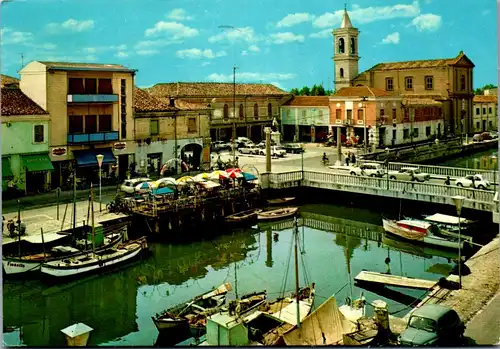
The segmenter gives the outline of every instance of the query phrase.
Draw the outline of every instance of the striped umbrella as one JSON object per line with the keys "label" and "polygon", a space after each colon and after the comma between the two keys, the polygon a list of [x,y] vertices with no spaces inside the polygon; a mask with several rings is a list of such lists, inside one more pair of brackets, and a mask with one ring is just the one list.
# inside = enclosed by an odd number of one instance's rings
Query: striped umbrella
{"label": "striped umbrella", "polygon": [[242,171],[241,169],[237,168],[231,168],[224,170],[229,173],[230,172],[236,172],[241,173]]}
{"label": "striped umbrella", "polygon": [[152,182],[143,182],[139,184],[135,187],[135,189],[136,191],[141,192],[146,192],[152,190],[153,188]]}
{"label": "striped umbrella", "polygon": [[197,182],[200,182],[211,179],[210,178],[210,174],[208,173],[202,173],[193,177],[193,180]]}
{"label": "striped umbrella", "polygon": [[241,174],[241,170],[237,169],[233,169],[232,171],[228,170],[226,170],[228,177],[235,179],[236,178],[240,178],[244,176]]}
{"label": "striped umbrella", "polygon": [[189,176],[185,176],[183,177],[182,177],[178,179],[177,179],[176,183],[179,184],[185,184],[188,180],[192,180],[193,177]]}
{"label": "striped umbrella", "polygon": [[228,177],[228,173],[224,171],[218,170],[216,170],[211,173],[209,178],[212,179],[220,180],[221,179],[227,179]]}

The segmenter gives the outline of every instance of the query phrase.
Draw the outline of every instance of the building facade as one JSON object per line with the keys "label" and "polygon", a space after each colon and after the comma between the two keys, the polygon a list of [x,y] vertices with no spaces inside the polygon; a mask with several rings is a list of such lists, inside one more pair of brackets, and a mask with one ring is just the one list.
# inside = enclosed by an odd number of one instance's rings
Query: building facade
{"label": "building facade", "polygon": [[283,140],[286,141],[314,142],[318,140],[324,140],[328,136],[330,121],[329,96],[294,96],[293,98],[284,103],[281,107],[281,131]]}
{"label": "building facade", "polygon": [[2,128],[1,132],[2,160],[2,191],[8,191],[14,187],[26,193],[35,193],[46,190],[50,182],[50,173],[54,168],[49,158],[49,114],[42,108],[28,97],[17,87],[1,88],[2,99],[1,104],[1,122]]}
{"label": "building facade", "polygon": [[23,92],[48,112],[50,117],[49,151],[55,170],[52,175],[52,187],[67,186],[73,172],[83,182],[97,182],[98,166],[96,155],[100,154],[104,155],[102,173],[104,182],[117,176],[124,178],[129,165],[135,153],[133,117],[133,93],[135,70],[119,65],[32,61],[20,71],[20,87]]}
{"label": "building facade", "polygon": [[270,84],[242,84],[220,83],[199,83],[179,82],[175,83],[165,83],[157,84],[148,90],[151,94],[167,103],[171,97],[181,102],[192,103],[210,108],[210,136],[212,141],[219,140],[229,141],[232,137],[234,127],[236,131],[236,137],[247,137],[255,141],[263,140],[264,134],[264,127],[271,126],[273,119],[279,119],[279,107],[292,96]]}
{"label": "building facade", "polygon": [[497,95],[475,95],[473,99],[474,105],[474,118],[473,122],[474,132],[485,132],[489,131],[498,130],[498,99]]}
{"label": "building facade", "polygon": [[450,58],[387,63],[380,63],[365,71],[353,76],[358,70],[358,31],[352,25],[348,13],[344,11],[341,28],[334,30],[334,70],[335,74],[336,90],[348,86],[366,86],[381,89],[394,96],[401,96],[403,104],[410,108],[410,103],[419,107],[426,106],[433,108],[437,103],[441,103],[444,122],[442,133],[458,135],[472,132],[473,99],[473,62],[461,51],[456,57]]}
{"label": "building facade", "polygon": [[171,98],[168,104],[153,96],[146,90],[135,88],[134,95],[134,123],[136,147],[134,171],[146,174],[150,176],[159,176],[164,164],[170,169],[181,170],[180,162],[174,159],[181,159],[194,168],[198,167],[204,163],[210,163],[210,153],[209,121],[210,109],[196,104],[179,102]]}

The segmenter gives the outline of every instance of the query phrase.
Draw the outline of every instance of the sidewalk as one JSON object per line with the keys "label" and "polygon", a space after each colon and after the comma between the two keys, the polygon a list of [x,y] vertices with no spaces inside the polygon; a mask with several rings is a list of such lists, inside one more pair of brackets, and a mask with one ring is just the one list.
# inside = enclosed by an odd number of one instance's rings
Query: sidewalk
{"label": "sidewalk", "polygon": [[[22,210],[45,207],[53,205],[57,203],[57,190],[52,191],[47,193],[31,196],[26,196],[15,199],[3,200],[2,198],[2,214],[17,211],[18,203],[18,199]],[[69,190],[61,192],[59,199],[59,204],[72,202],[73,198],[73,191]],[[103,197],[114,194],[117,190],[117,186],[103,186],[101,190]],[[86,200],[90,194],[89,189],[76,191],[76,201]],[[94,191],[95,197],[97,202],[99,192],[98,186]]]}

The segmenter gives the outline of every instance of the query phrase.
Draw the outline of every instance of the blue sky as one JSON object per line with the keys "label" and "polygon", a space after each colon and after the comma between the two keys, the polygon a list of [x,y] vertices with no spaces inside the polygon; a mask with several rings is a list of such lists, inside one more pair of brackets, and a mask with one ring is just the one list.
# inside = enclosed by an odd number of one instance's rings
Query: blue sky
{"label": "blue sky", "polygon": [[[237,81],[273,83],[285,89],[323,83],[325,88],[333,88],[333,42],[331,30],[339,25],[344,7],[344,0],[277,1],[260,0],[56,0],[13,0],[2,3],[1,72],[15,77],[21,66],[21,52],[25,63],[34,60],[49,60],[83,62],[118,63],[138,70],[135,83],[142,88],[160,82],[187,81],[232,81],[232,65],[238,66]],[[489,83],[497,84],[497,44],[496,3],[490,0],[348,0],[348,9],[354,26],[361,31],[359,40],[360,72],[380,62],[455,57],[462,49],[476,65],[474,72],[474,86],[479,87]]]}

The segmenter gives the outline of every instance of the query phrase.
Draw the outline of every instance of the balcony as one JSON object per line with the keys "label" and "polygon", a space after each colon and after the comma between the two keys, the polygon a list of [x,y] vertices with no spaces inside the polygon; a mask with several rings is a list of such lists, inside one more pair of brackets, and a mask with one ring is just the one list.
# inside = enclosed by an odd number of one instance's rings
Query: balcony
{"label": "balcony", "polygon": [[67,141],[68,144],[74,144],[95,143],[111,141],[117,141],[119,138],[119,131],[110,131],[108,132],[87,133],[77,134],[68,134]]}
{"label": "balcony", "polygon": [[118,102],[118,94],[67,94],[67,102],[70,103],[113,103]]}

